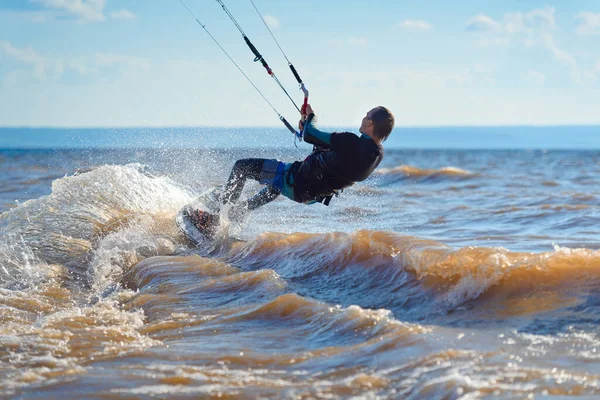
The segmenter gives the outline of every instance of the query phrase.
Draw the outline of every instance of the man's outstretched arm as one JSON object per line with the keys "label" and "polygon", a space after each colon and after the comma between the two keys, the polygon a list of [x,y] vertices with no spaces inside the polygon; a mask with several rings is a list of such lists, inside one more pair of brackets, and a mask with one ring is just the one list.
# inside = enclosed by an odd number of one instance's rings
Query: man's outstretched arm
{"label": "man's outstretched arm", "polygon": [[331,133],[325,132],[320,130],[316,128],[316,116],[309,104],[307,107],[307,112],[308,116],[304,124],[306,124],[304,132],[304,141],[311,144],[318,146],[325,147],[331,147]]}

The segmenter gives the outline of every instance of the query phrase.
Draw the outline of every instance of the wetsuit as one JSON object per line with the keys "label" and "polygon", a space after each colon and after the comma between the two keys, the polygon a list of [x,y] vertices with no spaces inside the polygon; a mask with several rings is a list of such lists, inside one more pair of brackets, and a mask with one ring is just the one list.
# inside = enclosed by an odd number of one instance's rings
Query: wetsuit
{"label": "wetsuit", "polygon": [[236,161],[221,198],[224,203],[235,202],[239,199],[246,179],[250,178],[268,186],[247,201],[247,209],[253,210],[274,200],[281,194],[297,202],[307,203],[322,202],[327,205],[333,195],[357,182],[365,180],[375,169],[383,159],[383,148],[367,135],[358,136],[350,132],[332,133],[324,132],[317,129],[314,123],[314,113],[308,117],[303,140],[315,146],[314,150],[305,160],[292,163],[284,163],[277,160],[263,159],[244,159]]}

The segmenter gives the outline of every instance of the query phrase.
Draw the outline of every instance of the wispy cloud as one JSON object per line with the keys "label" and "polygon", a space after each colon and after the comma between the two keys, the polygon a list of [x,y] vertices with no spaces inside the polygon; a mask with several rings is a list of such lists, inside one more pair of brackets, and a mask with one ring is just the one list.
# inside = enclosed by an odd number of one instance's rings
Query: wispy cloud
{"label": "wispy cloud", "polygon": [[399,23],[399,26],[406,29],[415,30],[420,30],[424,31],[433,29],[433,25],[432,25],[426,21],[422,20],[419,20],[407,19]]}
{"label": "wispy cloud", "polygon": [[150,67],[150,62],[144,59],[127,55],[108,53],[97,53],[92,57],[80,57],[64,58],[47,56],[42,54],[30,47],[22,48],[15,47],[11,42],[5,41],[0,41],[0,53],[9,59],[23,65],[30,66],[30,70],[29,79],[33,78],[40,81],[57,80],[70,71],[75,73],[80,76],[89,75],[104,69],[117,67],[122,70],[147,71]]}
{"label": "wispy cloud", "polygon": [[576,67],[577,63],[574,56],[567,52],[559,48],[558,48],[552,35],[546,33],[543,37],[544,44],[543,44],[546,49],[550,51],[554,58],[558,61],[569,66]]}
{"label": "wispy cloud", "polygon": [[555,8],[548,6],[542,9],[537,9],[525,14],[524,18],[529,28],[548,28],[552,29],[556,27],[555,12]]}
{"label": "wispy cloud", "polygon": [[[554,59],[564,65],[570,67],[570,76],[572,81],[578,84],[584,84],[595,83],[595,72],[585,71],[579,68],[575,55],[559,47],[554,37],[556,26],[555,8],[549,6],[541,9],[535,9],[526,13],[519,12],[505,13],[502,18],[497,20],[489,16],[482,14],[477,15],[468,20],[466,26],[467,30],[480,33],[475,41],[476,46],[509,45],[513,40],[528,48],[541,47],[547,50]],[[586,21],[590,21],[589,17]]]}
{"label": "wispy cloud", "polygon": [[64,13],[66,15],[73,17],[82,22],[103,21],[105,18],[103,10],[106,4],[106,0],[32,0],[33,2],[53,10]]}
{"label": "wispy cloud", "polygon": [[7,41],[0,41],[0,53],[3,53],[5,56],[18,62],[32,67],[34,77],[42,81],[46,80],[51,75],[57,77],[62,75],[64,68],[62,67],[62,63],[50,60],[40,54],[30,47],[24,48],[17,48]]}
{"label": "wispy cloud", "polygon": [[265,14],[263,17],[265,21],[266,24],[272,29],[276,29],[280,27],[280,23],[278,19],[273,16],[269,14]]}
{"label": "wispy cloud", "polygon": [[[107,0],[21,0],[24,2],[32,3],[37,5],[38,9],[33,12],[26,8],[20,10],[10,11],[4,11],[5,14],[8,13],[20,18],[24,18],[31,22],[40,23],[57,20],[74,20],[81,23],[106,21],[107,17],[104,13]],[[125,9],[111,12],[109,15],[111,19],[120,20],[133,20],[137,18],[135,14],[129,10]]]}
{"label": "wispy cloud", "polygon": [[490,17],[482,14],[480,14],[471,18],[467,23],[467,30],[471,31],[484,32],[502,32],[503,29],[501,24]]}
{"label": "wispy cloud", "polygon": [[588,35],[600,35],[600,13],[586,12],[581,12],[576,16],[574,20],[576,33],[583,36]]}
{"label": "wispy cloud", "polygon": [[110,15],[112,19],[132,20],[136,19],[136,15],[130,11],[125,9],[116,12],[112,12]]}
{"label": "wispy cloud", "polygon": [[555,9],[552,7],[546,7],[542,9],[535,9],[527,13],[517,12],[513,12],[505,13],[501,20],[496,20],[491,17],[484,14],[479,14],[468,20],[466,26],[469,31],[494,33],[503,34],[527,34],[532,35],[539,31],[551,30],[555,28]]}

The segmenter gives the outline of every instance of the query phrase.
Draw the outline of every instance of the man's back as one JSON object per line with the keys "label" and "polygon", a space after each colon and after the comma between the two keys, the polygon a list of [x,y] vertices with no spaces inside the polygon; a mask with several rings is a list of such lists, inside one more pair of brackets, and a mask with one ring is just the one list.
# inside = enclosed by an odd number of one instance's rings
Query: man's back
{"label": "man's back", "polygon": [[352,133],[346,132],[334,133],[331,136],[331,148],[324,155],[325,162],[329,165],[341,175],[354,182],[363,181],[372,173],[379,164],[383,158],[383,147],[364,134],[359,137]]}
{"label": "man's back", "polygon": [[383,147],[365,134],[360,137],[348,132],[334,133],[329,133],[318,130],[309,117],[304,135],[305,141],[316,146],[316,150],[297,167],[297,171],[294,176],[295,183],[294,194],[297,199],[304,202],[331,196],[339,191],[367,178],[379,164],[383,157]]}

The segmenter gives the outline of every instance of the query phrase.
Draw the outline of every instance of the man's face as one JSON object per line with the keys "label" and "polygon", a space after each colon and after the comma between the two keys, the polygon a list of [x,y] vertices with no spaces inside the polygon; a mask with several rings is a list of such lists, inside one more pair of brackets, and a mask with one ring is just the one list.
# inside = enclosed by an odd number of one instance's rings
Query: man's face
{"label": "man's face", "polygon": [[362,120],[361,125],[359,131],[360,133],[367,134],[366,130],[367,130],[371,129],[373,124],[371,116],[375,109],[371,109]]}

